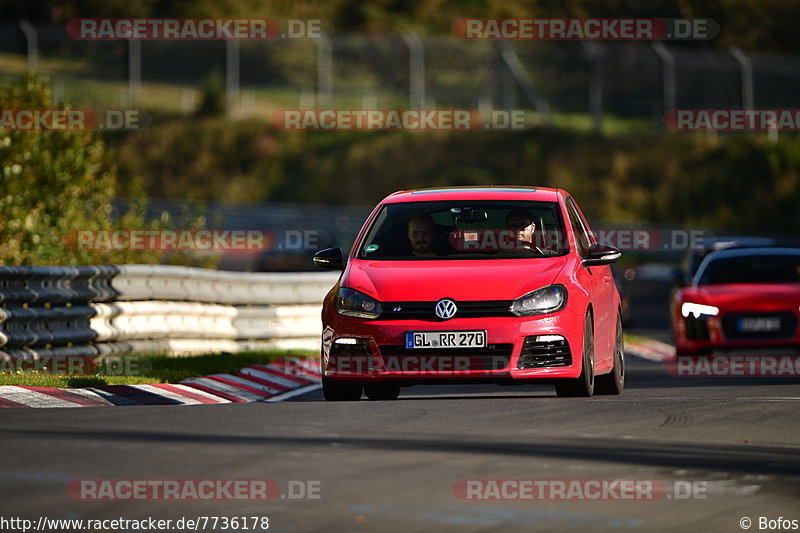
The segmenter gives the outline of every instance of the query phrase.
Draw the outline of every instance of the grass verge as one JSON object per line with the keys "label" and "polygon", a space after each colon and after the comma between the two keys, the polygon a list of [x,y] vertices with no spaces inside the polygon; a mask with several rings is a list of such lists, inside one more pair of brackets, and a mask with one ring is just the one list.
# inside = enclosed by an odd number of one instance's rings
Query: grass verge
{"label": "grass verge", "polygon": [[106,365],[101,365],[93,374],[79,375],[53,374],[46,371],[25,370],[0,373],[0,385],[34,386],[64,388],[72,388],[153,383],[176,383],[188,378],[232,371],[255,364],[265,364],[280,359],[292,357],[316,357],[319,353],[312,351],[292,350],[276,351],[243,352],[234,354],[211,354],[177,357],[167,355],[162,353],[152,354],[127,354]]}
{"label": "grass verge", "polygon": [[625,344],[643,344],[654,341],[654,339],[634,334],[624,333],[624,340]]}

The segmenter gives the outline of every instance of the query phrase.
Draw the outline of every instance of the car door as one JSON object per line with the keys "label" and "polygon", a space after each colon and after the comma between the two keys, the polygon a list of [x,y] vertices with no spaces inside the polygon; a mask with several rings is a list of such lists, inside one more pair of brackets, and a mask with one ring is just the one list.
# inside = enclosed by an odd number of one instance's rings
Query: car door
{"label": "car door", "polygon": [[[616,322],[613,318],[613,277],[609,265],[601,266],[579,266],[579,270],[585,272],[585,276],[580,276],[590,294],[594,315],[595,353],[595,361],[602,366],[612,360],[614,337]],[[579,253],[585,258],[588,247],[595,242],[588,224],[572,198],[567,196],[566,201],[569,218],[575,234]]]}

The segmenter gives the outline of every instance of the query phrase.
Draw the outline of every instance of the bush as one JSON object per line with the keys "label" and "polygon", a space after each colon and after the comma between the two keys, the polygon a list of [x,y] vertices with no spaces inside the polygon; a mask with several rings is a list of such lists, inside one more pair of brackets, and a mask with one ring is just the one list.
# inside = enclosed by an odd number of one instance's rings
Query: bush
{"label": "bush", "polygon": [[225,79],[218,70],[214,70],[200,83],[201,99],[195,114],[200,117],[216,116],[224,114],[226,109],[226,96]]}
{"label": "bush", "polygon": [[[129,211],[113,222],[111,217],[112,201],[116,192],[116,170],[105,162],[105,143],[95,131],[0,131],[0,265],[73,265],[107,263],[158,263],[164,254],[159,251],[100,251],[78,250],[74,244],[74,230],[111,230],[116,228],[161,229],[169,227],[170,221],[168,216],[148,222],[143,215],[147,200],[140,196]],[[47,80],[39,76],[28,76],[22,80],[0,88],[0,109],[54,109],[52,96]],[[193,262],[192,257],[172,256],[170,262]]]}

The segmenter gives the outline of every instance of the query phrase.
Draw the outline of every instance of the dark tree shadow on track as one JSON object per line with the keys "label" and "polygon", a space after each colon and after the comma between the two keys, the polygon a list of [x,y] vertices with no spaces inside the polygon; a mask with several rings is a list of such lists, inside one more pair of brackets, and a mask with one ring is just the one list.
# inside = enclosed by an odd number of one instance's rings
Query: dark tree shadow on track
{"label": "dark tree shadow on track", "polygon": [[525,458],[544,458],[601,461],[676,468],[694,468],[704,470],[723,470],[763,474],[800,475],[800,448],[754,445],[707,444],[604,438],[533,438],[525,443],[484,440],[459,436],[455,438],[417,438],[309,437],[263,437],[259,436],[122,431],[22,430],[9,429],[1,432],[3,436],[32,436],[40,438],[108,441],[113,442],[170,443],[214,446],[218,445],[305,448],[329,448],[332,444],[357,450],[431,452],[510,456]]}

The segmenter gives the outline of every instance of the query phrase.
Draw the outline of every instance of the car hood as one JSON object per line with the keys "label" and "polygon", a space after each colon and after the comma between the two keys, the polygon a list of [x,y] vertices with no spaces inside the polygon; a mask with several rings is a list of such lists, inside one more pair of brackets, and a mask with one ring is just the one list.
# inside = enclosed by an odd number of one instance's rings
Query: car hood
{"label": "car hood", "polygon": [[380,261],[354,260],[349,264],[341,285],[360,291],[381,301],[435,301],[445,297],[465,301],[488,300],[512,300],[539,288],[552,284],[567,261],[567,256],[529,259],[455,260]]}
{"label": "car hood", "polygon": [[723,311],[756,311],[789,310],[797,311],[800,304],[800,283],[786,283],[776,284],[759,283],[755,284],[730,284],[708,285],[695,287],[683,295],[685,300],[693,301],[699,297],[701,303],[718,307]]}

